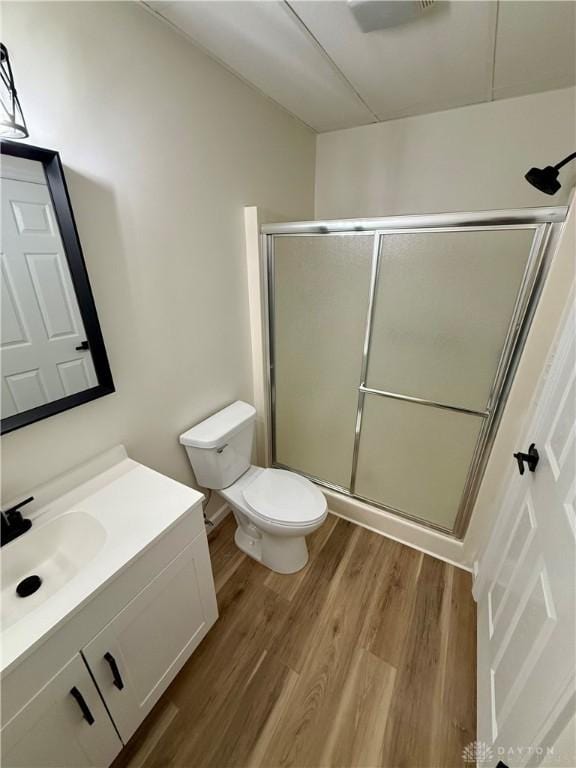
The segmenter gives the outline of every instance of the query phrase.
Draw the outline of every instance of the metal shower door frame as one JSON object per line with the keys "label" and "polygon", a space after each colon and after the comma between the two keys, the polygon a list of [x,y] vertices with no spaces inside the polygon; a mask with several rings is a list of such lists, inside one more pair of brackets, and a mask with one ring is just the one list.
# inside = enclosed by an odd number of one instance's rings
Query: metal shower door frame
{"label": "metal shower door frame", "polygon": [[[269,454],[273,466],[296,471],[323,486],[453,537],[462,538],[466,530],[506,402],[549,266],[547,247],[554,226],[560,226],[568,210],[564,207],[445,214],[320,222],[301,222],[267,225],[262,228],[266,273],[268,329],[267,338],[268,385],[270,412]],[[380,255],[382,238],[394,234],[504,230],[533,229],[534,236],[502,351],[495,373],[485,410],[477,411],[439,402],[371,388],[366,385],[381,263]],[[274,238],[278,236],[368,235],[374,235],[367,314],[363,345],[354,438],[354,445],[349,490],[279,463],[276,456],[275,327],[275,311]],[[449,529],[406,512],[359,495],[355,490],[365,396],[381,396],[482,417],[483,421],[472,456],[453,529]]]}

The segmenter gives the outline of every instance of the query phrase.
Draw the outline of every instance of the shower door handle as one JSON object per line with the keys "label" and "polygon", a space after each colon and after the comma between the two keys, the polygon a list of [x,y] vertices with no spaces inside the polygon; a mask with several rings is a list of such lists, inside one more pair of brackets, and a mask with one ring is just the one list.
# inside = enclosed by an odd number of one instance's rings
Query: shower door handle
{"label": "shower door handle", "polygon": [[539,454],[533,442],[529,448],[527,454],[519,452],[512,454],[517,461],[520,475],[523,475],[525,470],[524,463],[526,463],[530,472],[534,472],[539,461]]}

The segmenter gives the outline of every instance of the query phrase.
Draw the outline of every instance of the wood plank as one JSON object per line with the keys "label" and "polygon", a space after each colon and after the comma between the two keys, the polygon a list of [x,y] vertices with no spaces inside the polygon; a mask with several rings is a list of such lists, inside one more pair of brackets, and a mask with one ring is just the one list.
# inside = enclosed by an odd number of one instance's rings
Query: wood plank
{"label": "wood plank", "polygon": [[356,646],[355,640],[361,633],[371,593],[371,585],[378,570],[383,539],[363,529],[357,529],[353,548],[340,576],[333,583],[323,611],[318,616],[318,631],[310,646],[281,728],[277,729],[273,742],[265,757],[265,764],[284,766],[319,766],[325,746],[329,743],[342,692],[351,666]]}
{"label": "wood plank", "polygon": [[441,653],[443,637],[446,627],[441,624],[445,582],[447,565],[424,554],[417,585],[410,625],[398,669],[393,699],[386,730],[383,753],[383,764],[397,768],[430,768],[437,765],[432,734],[432,720],[439,702],[438,697]]}
{"label": "wood plank", "polygon": [[218,712],[218,738],[213,731],[205,734],[204,739],[195,744],[194,753],[186,752],[182,754],[181,765],[193,765],[197,768],[222,768],[226,766],[244,766],[248,764],[249,759],[266,727],[267,721],[272,717],[275,706],[285,687],[289,685],[295,673],[272,655],[264,651],[256,667],[243,689],[236,690],[229,696]]}
{"label": "wood plank", "polygon": [[392,699],[396,673],[394,668],[369,652],[361,648],[357,648],[342,693],[331,731],[319,764],[343,768],[350,768],[382,765],[382,750],[388,714]]}
{"label": "wood plank", "polygon": [[235,525],[235,519],[231,512],[223,518],[219,524],[208,529],[208,540],[211,558],[214,566],[216,557],[222,549],[229,550],[233,544],[233,537]]}
{"label": "wood plank", "polygon": [[264,583],[268,587],[287,600],[292,600],[313,566],[319,553],[328,540],[338,520],[335,515],[330,514],[323,525],[314,532],[311,536],[307,537],[307,544],[309,552],[309,562],[302,570],[295,574],[286,575],[277,573],[270,571]]}
{"label": "wood plank", "polygon": [[311,638],[315,632],[319,615],[324,608],[338,569],[345,560],[347,549],[357,528],[347,521],[338,519],[324,546],[317,554],[290,605],[290,609],[285,622],[279,626],[274,640],[269,649],[296,672],[300,672],[309,651]]}
{"label": "wood plank", "polygon": [[448,636],[445,662],[442,666],[442,686],[438,711],[442,714],[436,737],[439,764],[448,768],[463,767],[462,754],[463,748],[475,740],[476,733],[476,606],[471,598],[472,580],[471,574],[455,568],[452,575],[451,597],[448,608]]}
{"label": "wood plank", "polygon": [[407,547],[398,542],[385,539],[382,568],[374,584],[373,601],[370,607],[365,633],[361,641],[363,646],[381,659],[395,667],[399,665],[400,657],[403,652],[412,617],[412,610],[417,591],[416,586],[424,554],[416,550]]}
{"label": "wood plank", "polygon": [[450,768],[461,765],[461,749],[475,737],[475,610],[469,574],[341,519],[334,519],[312,543],[310,564],[298,575],[279,577],[236,549],[233,538],[236,523],[230,518],[217,528],[209,540],[215,577],[219,584],[219,619],[115,763],[113,768],[274,768],[278,766],[358,768]]}
{"label": "wood plank", "polygon": [[270,768],[264,761],[266,753],[270,748],[276,731],[281,725],[286,715],[292,694],[299,678],[298,674],[287,667],[287,672],[283,686],[267,719],[251,754],[246,764],[254,768]]}
{"label": "wood plank", "polygon": [[247,556],[237,547],[234,541],[234,535],[236,528],[236,522],[233,515],[229,514],[210,534],[209,539],[210,553],[215,584],[216,592],[220,591],[226,582],[230,579]]}
{"label": "wood plank", "polygon": [[165,696],[150,714],[131,739],[129,744],[120,754],[113,763],[111,768],[142,768],[146,765],[149,758],[170,726],[178,715],[179,711],[172,701]]}
{"label": "wood plank", "polygon": [[220,719],[221,712],[228,699],[232,700],[240,694],[256,667],[273,633],[287,613],[288,603],[263,585],[263,566],[246,556],[232,580],[226,583],[218,596],[220,617],[214,628],[205,638],[164,695],[171,699],[184,715],[164,735],[148,759],[147,768],[164,765],[167,759],[175,765],[184,765],[182,756],[196,755],[207,734],[213,737],[212,724]]}
{"label": "wood plank", "polygon": [[171,689],[173,700],[184,702],[191,694],[195,695],[198,689],[208,692],[213,688],[232,685],[232,678],[237,674],[242,674],[242,667],[247,666],[250,671],[252,654],[257,658],[267,649],[279,626],[283,624],[289,609],[288,603],[263,585],[263,566],[246,557],[237,570],[234,579],[227,583],[218,595],[220,617],[212,631],[208,634],[172,684]]}

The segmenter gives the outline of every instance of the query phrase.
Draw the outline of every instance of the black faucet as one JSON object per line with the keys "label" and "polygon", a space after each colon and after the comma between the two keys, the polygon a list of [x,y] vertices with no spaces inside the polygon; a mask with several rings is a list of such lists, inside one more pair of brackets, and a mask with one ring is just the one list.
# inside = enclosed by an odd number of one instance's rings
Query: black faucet
{"label": "black faucet", "polygon": [[1,524],[0,546],[3,546],[21,535],[30,529],[32,525],[32,520],[23,517],[20,511],[21,507],[33,501],[34,497],[31,496],[6,510],[0,512]]}

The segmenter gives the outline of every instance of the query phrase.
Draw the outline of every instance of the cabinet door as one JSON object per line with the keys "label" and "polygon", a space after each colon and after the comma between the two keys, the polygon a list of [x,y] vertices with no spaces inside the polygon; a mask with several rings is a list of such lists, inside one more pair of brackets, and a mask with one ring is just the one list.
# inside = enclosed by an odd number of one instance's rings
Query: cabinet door
{"label": "cabinet door", "polygon": [[[82,768],[89,766],[108,766],[119,752],[122,745],[83,660],[78,653],[31,701],[2,729],[2,765],[6,768]],[[73,689],[76,693],[76,699],[72,693]]]}
{"label": "cabinet door", "polygon": [[217,618],[217,607],[206,535],[202,533],[104,628],[82,651],[122,739],[126,743]]}

